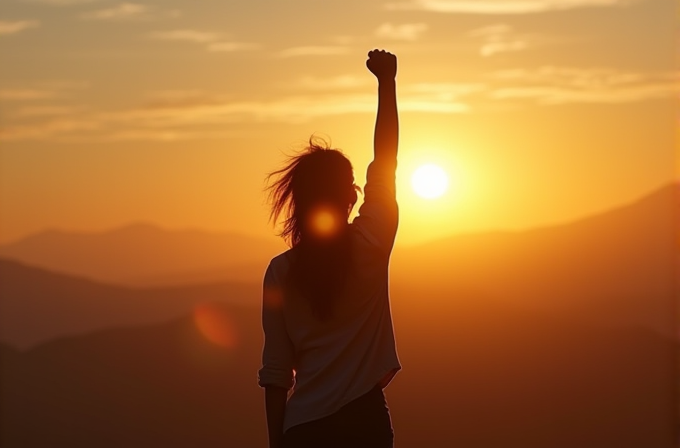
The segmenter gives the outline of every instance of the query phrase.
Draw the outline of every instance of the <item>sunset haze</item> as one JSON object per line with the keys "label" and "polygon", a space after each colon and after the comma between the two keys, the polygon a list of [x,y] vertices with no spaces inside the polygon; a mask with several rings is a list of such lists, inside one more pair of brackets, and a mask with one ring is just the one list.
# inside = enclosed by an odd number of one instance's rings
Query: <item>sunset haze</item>
{"label": "sunset haze", "polygon": [[[401,125],[398,188],[401,218],[397,244],[409,245],[464,232],[525,229],[571,221],[632,202],[675,180],[676,3],[658,0],[508,1],[407,0],[323,2],[299,1],[282,2],[13,0],[4,3],[0,17],[0,216],[0,243],[8,243],[49,228],[91,232],[118,228],[133,222],[152,223],[170,229],[194,228],[274,239],[263,192],[265,174],[281,166],[285,155],[303,147],[312,134],[326,138],[350,156],[358,185],[363,185],[372,147],[376,85],[364,66],[367,49],[386,48],[399,56],[398,89]],[[430,163],[443,167],[450,179],[450,188],[439,198],[425,201],[414,193],[409,182],[417,166]]]}

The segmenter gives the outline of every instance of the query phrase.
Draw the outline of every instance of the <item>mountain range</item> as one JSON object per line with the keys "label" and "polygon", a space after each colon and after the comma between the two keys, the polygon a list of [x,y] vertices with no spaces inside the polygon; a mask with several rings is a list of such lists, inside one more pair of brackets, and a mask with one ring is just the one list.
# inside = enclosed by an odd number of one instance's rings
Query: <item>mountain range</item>
{"label": "mountain range", "polygon": [[[440,448],[458,446],[469,448],[675,448],[678,434],[678,344],[653,332],[641,329],[603,329],[547,317],[499,304],[489,313],[483,297],[468,296],[445,310],[395,302],[394,317],[399,354],[403,368],[386,391],[392,415],[397,448]],[[155,448],[216,447],[252,448],[266,446],[263,395],[255,383],[262,345],[259,307],[222,303],[221,312],[230,319],[238,343],[227,346],[212,343],[191,315],[151,325],[100,330],[87,334],[58,338],[21,352],[0,344],[1,401],[0,446],[11,448],[58,447],[80,448],[135,447]]]}
{"label": "mountain range", "polygon": [[[677,261],[678,187],[672,184],[628,205],[564,225],[524,231],[461,235],[418,247],[395,249],[391,266],[392,311],[402,369],[387,390],[396,434],[396,447],[537,448],[675,448],[680,437],[680,353],[677,336]],[[0,287],[0,446],[11,448],[58,447],[132,447],[157,448],[262,447],[266,444],[262,393],[255,383],[262,345],[260,318],[261,275],[268,259],[282,249],[265,242],[244,240],[216,249],[215,235],[164,231],[155,227],[134,226],[102,235],[82,235],[47,232],[1,248]],[[200,261],[203,249],[213,254]],[[204,284],[186,284],[193,278]],[[146,231],[152,243],[144,243]]]}
{"label": "mountain range", "polygon": [[[518,307],[605,326],[641,326],[671,337],[677,337],[677,256],[678,186],[670,185],[626,206],[566,225],[516,232],[462,235],[418,247],[394,249],[391,267],[392,299],[418,306],[445,307],[470,295],[487,297]],[[134,226],[101,235],[72,235],[43,233],[3,248],[2,254],[14,253],[14,260],[0,260],[0,279],[2,283],[0,340],[22,348],[65,334],[74,334],[114,326],[152,323],[187,313],[201,301],[224,301],[243,300],[258,303],[261,278],[268,259],[279,250],[257,241],[260,261],[248,258],[238,266],[238,253],[253,242],[246,239],[232,250],[223,249],[222,261],[235,268],[221,270],[222,281],[197,284],[183,284],[189,273],[176,274],[176,280],[144,288],[123,283],[109,284],[82,278],[107,277],[105,266],[117,265],[110,278],[120,276],[123,265],[132,279],[137,265],[153,262],[158,278],[163,276],[161,268],[171,263],[177,269],[179,260],[198,267],[200,249],[211,246],[209,234],[170,232],[147,226]],[[136,265],[137,252],[130,247],[139,247],[147,232],[153,242],[144,246],[149,252]],[[181,249],[191,238],[204,243],[196,244],[181,257]],[[25,264],[32,260],[53,272]],[[211,248],[212,257],[203,262],[207,265],[220,252]],[[152,272],[142,267],[136,279]],[[156,253],[151,249],[164,244],[166,248]],[[76,249],[71,253],[67,247],[70,240]],[[250,269],[250,273],[240,278],[239,274]],[[81,268],[74,260],[82,260]],[[115,250],[110,259],[106,255]]]}
{"label": "mountain range", "polygon": [[[643,269],[646,280],[654,282],[661,278],[667,278],[674,263],[678,247],[677,228],[680,205],[677,184],[670,184],[630,203],[568,223],[519,231],[490,232],[462,234],[413,247],[397,246],[392,259],[393,279],[409,281],[413,277],[441,278],[445,281],[477,281],[490,269],[498,279],[493,283],[514,289],[518,284],[535,286],[535,292],[543,289],[543,283],[527,282],[528,279],[590,284],[601,279],[602,266],[608,266],[606,281],[638,271],[640,264],[652,264],[651,269]],[[17,261],[33,266],[103,282],[131,286],[169,286],[230,281],[261,281],[264,269],[271,258],[287,248],[279,239],[266,239],[234,234],[213,233],[197,230],[167,230],[151,224],[137,223],[100,233],[83,233],[55,230],[49,230],[0,246],[0,257]],[[586,273],[585,267],[577,274],[574,267],[596,265]],[[566,280],[564,272],[574,272],[575,277]],[[639,286],[648,287],[643,281]]]}
{"label": "mountain range", "polygon": [[134,286],[170,286],[221,281],[259,281],[272,254],[286,249],[282,242],[234,234],[213,233],[197,230],[168,230],[146,223],[136,223],[101,233],[82,233],[58,230],[49,230],[32,235],[15,242],[0,246],[0,257],[22,262],[30,265],[103,282]]}
{"label": "mountain range", "polygon": [[[417,247],[395,251],[391,264],[392,282],[396,291],[402,285],[411,289],[414,296],[421,293],[412,280],[418,279],[417,285],[446,294],[452,284],[471,289],[505,302],[558,315],[566,314],[577,319],[601,325],[643,326],[672,337],[678,337],[679,308],[677,304],[679,273],[680,200],[678,186],[674,183],[630,204],[567,224],[518,232],[501,232],[458,236]],[[448,294],[447,300],[458,300],[454,295]]]}
{"label": "mountain range", "polygon": [[0,259],[0,341],[18,349],[25,349],[58,337],[81,334],[112,327],[136,326],[156,323],[192,313],[199,304],[217,302],[242,303],[259,306],[258,297],[261,287],[255,283],[226,283],[141,289],[100,283],[87,279],[48,271],[40,268],[30,267],[14,261]]}

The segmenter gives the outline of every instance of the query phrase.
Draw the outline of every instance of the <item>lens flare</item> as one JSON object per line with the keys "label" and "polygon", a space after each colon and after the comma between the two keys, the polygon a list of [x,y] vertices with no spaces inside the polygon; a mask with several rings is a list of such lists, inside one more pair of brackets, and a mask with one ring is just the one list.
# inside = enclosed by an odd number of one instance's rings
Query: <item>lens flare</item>
{"label": "lens flare", "polygon": [[330,207],[322,206],[312,210],[308,219],[308,225],[311,232],[318,238],[329,238],[336,234],[340,228],[341,219],[337,212]]}
{"label": "lens flare", "polygon": [[216,303],[206,302],[200,304],[195,307],[193,315],[195,324],[202,335],[210,342],[217,345],[228,349],[232,349],[236,347],[238,342],[237,333],[231,317],[225,308]]}

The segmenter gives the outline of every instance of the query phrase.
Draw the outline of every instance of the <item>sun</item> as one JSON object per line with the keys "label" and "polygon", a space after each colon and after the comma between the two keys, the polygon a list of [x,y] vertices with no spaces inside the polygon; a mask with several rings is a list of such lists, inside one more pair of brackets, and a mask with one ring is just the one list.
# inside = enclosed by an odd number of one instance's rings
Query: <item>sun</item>
{"label": "sun", "polygon": [[446,173],[440,166],[433,164],[424,164],[416,169],[411,178],[412,187],[417,195],[425,199],[434,199],[439,197],[445,193],[448,187],[448,177]]}

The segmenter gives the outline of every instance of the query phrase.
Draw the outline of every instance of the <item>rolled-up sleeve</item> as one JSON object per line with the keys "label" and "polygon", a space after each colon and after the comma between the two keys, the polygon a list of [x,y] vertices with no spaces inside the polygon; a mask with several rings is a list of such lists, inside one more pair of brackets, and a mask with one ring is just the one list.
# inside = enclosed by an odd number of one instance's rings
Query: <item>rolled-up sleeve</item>
{"label": "rolled-up sleeve", "polygon": [[398,207],[396,199],[395,174],[396,165],[379,164],[374,161],[369,166],[367,172],[367,181],[364,191],[364,202],[359,210],[359,214],[353,222],[368,241],[388,253],[392,250],[398,226]]}
{"label": "rolled-up sleeve", "polygon": [[289,389],[293,387],[294,381],[294,348],[287,332],[283,310],[283,293],[281,289],[281,284],[276,277],[270,263],[267,269],[263,283],[262,323],[264,334],[264,345],[262,359],[262,367],[258,373],[258,383],[261,387],[268,386],[275,386]]}

